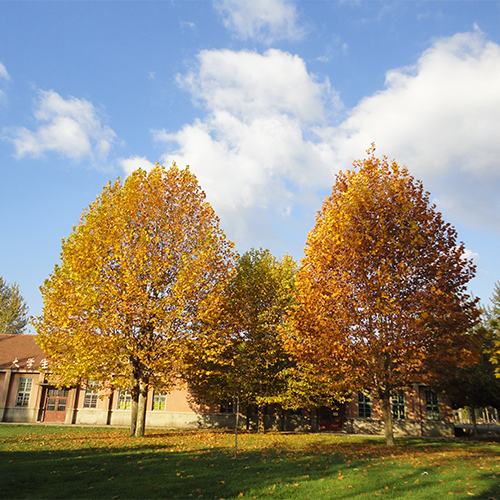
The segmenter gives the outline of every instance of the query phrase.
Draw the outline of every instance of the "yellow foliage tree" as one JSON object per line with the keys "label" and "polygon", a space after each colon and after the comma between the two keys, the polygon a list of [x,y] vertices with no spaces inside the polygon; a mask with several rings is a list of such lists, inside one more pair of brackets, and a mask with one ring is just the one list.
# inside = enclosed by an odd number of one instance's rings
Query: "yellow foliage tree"
{"label": "yellow foliage tree", "polygon": [[201,342],[198,325],[217,312],[220,296],[232,274],[234,266],[233,244],[225,238],[215,214],[189,168],[180,169],[174,164],[169,170],[159,165],[148,173],[138,169],[122,184],[120,180],[106,186],[101,194],[83,214],[79,223],[68,238],[63,240],[60,263],[41,288],[44,303],[43,314],[33,321],[38,333],[37,341],[47,354],[54,379],[60,385],[93,379],[100,381],[102,386],[131,388],[132,397],[131,433],[141,437],[144,433],[147,394],[150,387],[167,390],[177,381],[187,343],[195,338]]}
{"label": "yellow foliage tree", "polygon": [[[269,250],[252,249],[238,258],[235,274],[228,287],[217,323],[207,325],[213,347],[200,351],[199,347],[191,349],[188,357],[190,361],[186,376],[190,388],[195,398],[201,402],[221,402],[225,400],[238,400],[247,405],[257,404],[258,408],[258,431],[264,431],[264,420],[263,405],[275,398],[284,389],[286,382],[280,373],[292,364],[278,334],[278,330],[293,300],[294,276],[297,265],[288,254],[280,259],[275,258]],[[218,354],[208,356],[206,352]]]}
{"label": "yellow foliage tree", "polygon": [[297,275],[298,303],[288,323],[286,343],[289,351],[304,363],[313,364],[342,389],[368,390],[381,402],[387,445],[393,445],[391,398],[393,394],[417,381],[434,380],[476,360],[478,353],[477,339],[468,333],[479,317],[476,301],[467,294],[466,285],[474,275],[475,267],[464,256],[464,246],[456,242],[456,231],[442,219],[420,182],[413,179],[406,168],[375,157],[373,145],[367,160],[354,162],[355,169],[337,175],[332,195],[325,200],[307,240],[302,266]]}

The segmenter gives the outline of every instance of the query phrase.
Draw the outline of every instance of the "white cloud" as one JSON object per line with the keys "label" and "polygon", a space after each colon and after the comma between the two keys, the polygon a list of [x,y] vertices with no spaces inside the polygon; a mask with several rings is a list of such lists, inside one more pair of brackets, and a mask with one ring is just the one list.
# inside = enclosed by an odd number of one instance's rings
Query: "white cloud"
{"label": "white cloud", "polygon": [[298,56],[271,48],[262,55],[255,52],[246,51],[236,52],[229,50],[204,50],[198,55],[199,67],[184,77],[178,77],[178,83],[191,93],[196,100],[201,100],[209,111],[225,110],[243,120],[250,120],[278,114],[286,114],[295,116],[302,121],[309,122],[324,119],[323,99],[331,92],[328,80],[320,84],[308,73],[304,61]]}
{"label": "white cloud", "polygon": [[119,164],[127,175],[129,175],[134,171],[140,168],[144,170],[149,171],[156,166],[145,157],[134,156],[126,159],[118,159]]}
{"label": "white cloud", "polygon": [[332,185],[335,173],[350,166],[375,141],[379,155],[384,154],[408,166],[412,174],[423,181],[447,219],[500,229],[500,199],[497,192],[500,179],[500,81],[500,46],[486,40],[478,31],[457,35],[437,41],[421,55],[415,66],[388,71],[384,89],[360,101],[339,125],[334,125],[335,112],[341,105],[337,95],[326,80],[321,82],[309,73],[303,59],[278,50],[270,50],[262,54],[245,51],[202,51],[199,55],[199,67],[177,80],[207,114],[177,131],[154,131],[155,139],[167,142],[167,150],[161,160],[168,165],[173,159],[180,165],[190,164],[233,238],[244,237],[255,246],[261,243],[261,232],[273,232],[269,225],[274,215],[280,214],[282,223],[297,223],[297,213],[313,213],[319,206],[318,194]]}
{"label": "white cloud", "polygon": [[38,127],[34,132],[23,127],[13,127],[4,131],[8,134],[15,147],[17,158],[28,156],[37,157],[47,151],[57,152],[66,157],[77,160],[85,157],[89,157],[94,160],[105,159],[116,135],[109,127],[102,125],[95,107],[88,100],[71,97],[67,101],[54,91],[46,91],[40,90],[38,104],[34,114]]}
{"label": "white cloud", "polygon": [[9,80],[10,78],[10,76],[7,71],[5,67],[1,62],[0,65],[0,78],[2,79]]}
{"label": "white cloud", "polygon": [[[6,81],[10,80],[10,76],[7,71],[5,67],[1,62],[0,65],[0,80],[6,80]],[[6,103],[6,95],[4,90],[0,88],[0,104],[5,105]]]}
{"label": "white cloud", "polygon": [[462,258],[466,260],[472,260],[477,259],[479,258],[479,254],[469,249],[465,249],[465,250],[462,255]]}
{"label": "white cloud", "polygon": [[372,142],[376,143],[378,151],[407,165],[415,176],[424,180],[426,187],[437,194],[436,199],[440,208],[475,225],[483,223],[500,227],[500,206],[496,188],[500,179],[500,94],[500,45],[485,40],[482,34],[477,32],[461,33],[438,41],[422,55],[415,66],[389,71],[386,76],[386,89],[362,100],[339,127],[321,130],[324,141],[331,144],[337,156],[337,165],[346,165]]}
{"label": "white cloud", "polygon": [[181,21],[180,24],[181,29],[183,29],[187,28],[192,30],[196,28],[195,24],[192,22]]}
{"label": "white cloud", "polygon": [[[190,164],[217,211],[224,218],[225,226],[241,234],[250,223],[245,217],[255,217],[254,208],[264,209],[286,215],[292,209],[294,200],[306,203],[314,196],[310,189],[324,180],[327,173],[328,151],[310,138],[317,123],[324,123],[325,118],[338,101],[336,94],[331,91],[328,81],[319,83],[308,73],[303,59],[278,50],[269,50],[264,54],[224,51],[202,51],[199,56],[200,65],[198,70],[178,80],[209,112],[204,121],[198,120],[176,132],[155,131],[156,139],[176,144],[177,148],[161,157],[165,165],[174,160],[180,165]],[[247,210],[246,214],[241,214],[240,209]]]}
{"label": "white cloud", "polygon": [[224,26],[235,33],[236,37],[244,40],[254,38],[262,42],[270,44],[275,40],[284,39],[298,40],[304,36],[304,30],[297,25],[297,15],[294,3],[288,0],[214,0],[214,5],[223,16]]}

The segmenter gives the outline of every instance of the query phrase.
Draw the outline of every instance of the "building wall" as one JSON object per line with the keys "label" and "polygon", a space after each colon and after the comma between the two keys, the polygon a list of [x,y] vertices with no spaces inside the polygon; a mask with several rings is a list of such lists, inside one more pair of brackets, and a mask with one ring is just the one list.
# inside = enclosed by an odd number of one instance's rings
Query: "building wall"
{"label": "building wall", "polygon": [[[42,374],[38,372],[17,371],[19,372],[4,371],[0,379],[0,421],[9,422],[20,422],[24,423],[37,421],[39,410],[38,411],[41,395],[41,387],[40,383],[43,378]],[[16,406],[16,400],[19,384],[21,377],[29,378],[33,379],[27,406]]]}
{"label": "building wall", "polygon": [[[14,370],[1,370],[0,375],[0,421],[9,422],[32,422],[43,421],[47,386],[44,382],[44,374],[38,371]],[[146,427],[179,428],[189,429],[198,428],[234,428],[236,421],[235,413],[219,413],[218,408],[202,407],[194,403],[186,389],[177,389],[166,395],[165,409],[153,410],[153,390],[148,394],[146,422]],[[411,389],[405,391],[406,420],[394,420],[394,431],[396,436],[453,436],[454,430],[451,405],[446,399],[439,397],[440,420],[427,420],[425,394],[427,387],[415,384]],[[130,409],[119,409],[119,391],[110,393],[102,392],[96,402],[96,408],[84,408],[85,394],[85,386],[72,388],[69,392],[64,423],[69,424],[130,426]],[[372,418],[359,418],[357,393],[353,393],[351,402],[346,403],[342,428],[343,432],[380,435],[384,432],[379,401],[372,400]],[[318,431],[318,419],[315,411],[304,411],[301,415],[271,409],[265,417],[266,429],[292,431]],[[27,407],[16,407],[16,398],[21,377],[32,377],[33,382]],[[257,429],[257,416],[251,412],[247,415],[243,407],[239,417],[239,428]]]}
{"label": "building wall", "polygon": [[[442,395],[438,395],[439,415],[439,420],[430,420],[426,410],[426,392],[429,388],[419,384],[414,384],[412,388],[404,391],[406,419],[393,419],[393,429],[395,436],[454,436],[454,428],[451,402]],[[384,435],[384,424],[381,418],[381,409],[379,401],[372,399],[372,418],[359,418],[359,414],[357,393],[353,393],[351,401],[347,404],[346,415],[343,427],[346,432],[356,434]]]}

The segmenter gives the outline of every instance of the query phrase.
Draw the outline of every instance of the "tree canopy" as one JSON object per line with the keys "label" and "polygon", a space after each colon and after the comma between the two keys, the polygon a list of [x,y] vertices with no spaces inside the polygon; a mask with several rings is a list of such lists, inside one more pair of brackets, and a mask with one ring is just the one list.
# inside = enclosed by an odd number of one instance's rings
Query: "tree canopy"
{"label": "tree canopy", "polygon": [[219,225],[219,221],[189,168],[179,169],[175,164],[168,169],[158,165],[148,173],[138,169],[122,183],[119,179],[105,186],[100,196],[84,212],[79,223],[68,238],[63,240],[60,263],[41,288],[44,304],[42,315],[33,322],[38,332],[37,341],[47,354],[54,379],[61,385],[83,380],[98,380],[104,386],[130,388],[132,393],[132,413],[131,432],[141,436],[144,432],[146,395],[150,387],[167,391],[177,381],[188,340],[203,342],[199,334],[199,324],[218,311],[220,296],[232,274],[234,265],[233,243],[227,240]]}
{"label": "tree canopy", "polygon": [[[207,351],[219,353],[216,357],[208,358],[205,352],[199,352],[194,348],[189,355],[191,363],[186,373],[190,388],[197,400],[211,402],[238,398],[242,403],[259,405],[259,409],[282,390],[285,384],[281,372],[291,365],[289,356],[285,351],[278,333],[278,329],[293,300],[294,274],[296,270],[296,264],[290,256],[286,255],[280,259],[275,258],[268,250],[258,250],[252,249],[238,258],[235,274],[228,287],[217,325],[210,325],[213,341],[220,348]],[[263,414],[259,412],[259,427],[263,429]]]}
{"label": "tree canopy", "polygon": [[488,318],[488,327],[491,333],[493,346],[492,344],[490,353],[491,355],[490,360],[495,366],[495,373],[496,377],[500,378],[500,282],[496,282],[493,294],[491,298],[492,305],[488,310],[487,314]]}
{"label": "tree canopy", "polygon": [[0,334],[20,334],[24,333],[29,322],[28,315],[28,307],[19,290],[19,286],[15,283],[10,285],[0,276]]}
{"label": "tree canopy", "polygon": [[290,352],[304,363],[313,364],[342,388],[348,387],[369,391],[381,401],[387,444],[393,445],[391,397],[397,390],[442,376],[476,360],[478,348],[475,338],[468,333],[475,324],[479,315],[475,300],[468,295],[466,285],[474,275],[475,267],[464,256],[464,245],[457,243],[456,232],[429,201],[429,195],[405,168],[385,158],[376,158],[372,147],[366,160],[354,162],[354,169],[337,175],[332,194],[324,202],[306,242],[305,253],[296,281],[298,292],[297,304],[288,322],[286,343]]}

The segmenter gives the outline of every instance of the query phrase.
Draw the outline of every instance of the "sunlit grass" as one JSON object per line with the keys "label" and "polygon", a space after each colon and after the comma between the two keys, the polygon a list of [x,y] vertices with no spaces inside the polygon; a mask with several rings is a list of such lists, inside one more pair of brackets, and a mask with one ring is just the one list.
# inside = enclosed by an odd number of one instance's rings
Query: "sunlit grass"
{"label": "sunlit grass", "polygon": [[224,499],[241,498],[322,499],[401,498],[405,499],[464,498],[500,499],[500,444],[496,442],[418,439],[397,440],[396,448],[387,449],[381,438],[324,434],[290,434],[268,433],[264,435],[244,433],[239,436],[239,455],[234,459],[234,435],[228,432],[194,431],[150,431],[144,439],[130,438],[124,429],[6,425],[0,426],[0,498],[165,498],[178,499],[203,498]]}

